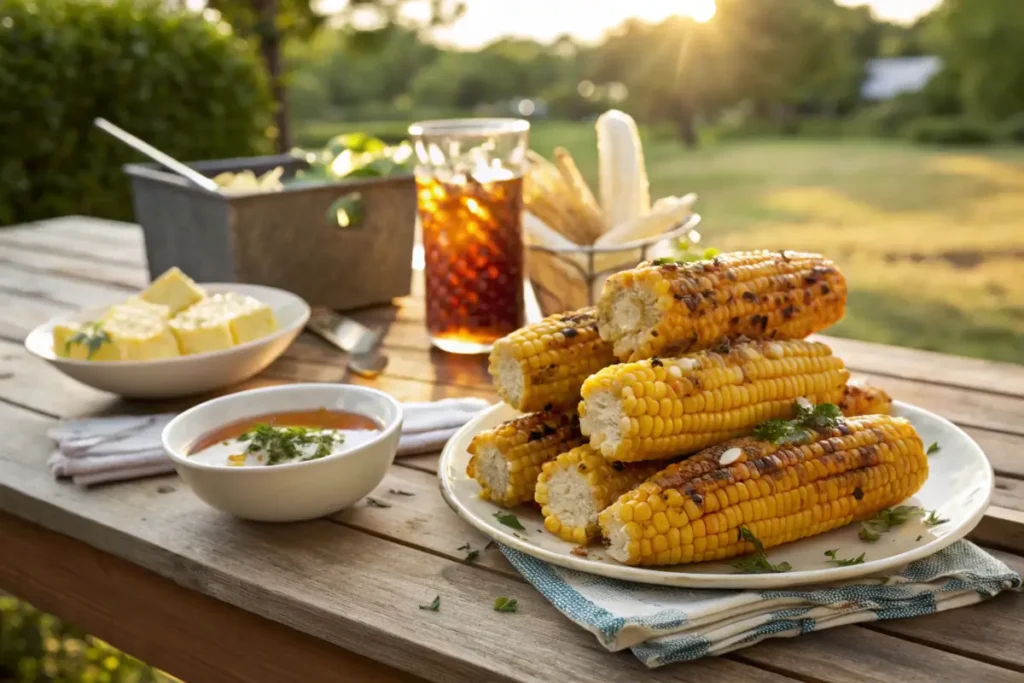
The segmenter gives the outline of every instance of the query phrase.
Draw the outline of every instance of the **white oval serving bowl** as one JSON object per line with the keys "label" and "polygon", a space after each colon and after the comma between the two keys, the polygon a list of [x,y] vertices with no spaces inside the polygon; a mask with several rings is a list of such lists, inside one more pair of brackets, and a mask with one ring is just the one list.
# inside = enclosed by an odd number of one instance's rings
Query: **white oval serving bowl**
{"label": "white oval serving bowl", "polygon": [[265,286],[235,283],[201,284],[209,294],[232,292],[249,296],[267,304],[273,309],[279,328],[270,335],[223,350],[149,361],[97,361],[75,360],[57,356],[53,349],[53,327],[59,324],[80,323],[99,319],[110,305],[57,317],[35,328],[26,338],[25,347],[31,353],[47,361],[66,375],[93,388],[131,398],[171,398],[204,393],[239,383],[259,373],[280,356],[301,332],[310,316],[310,307],[303,299],[287,291]]}
{"label": "white oval serving bowl", "polygon": [[[396,454],[403,418],[402,404],[389,395],[374,389],[343,384],[292,384],[245,391],[208,401],[178,415],[163,429],[162,442],[179,475],[203,501],[217,509],[244,519],[266,522],[288,522],[312,519],[331,514],[351,505],[372,491],[383,480]],[[364,415],[377,421],[382,429],[376,438],[358,447],[315,460],[277,465],[236,467],[205,464],[191,460],[187,454],[188,448],[202,437],[227,424],[272,413],[314,410],[322,408]]]}

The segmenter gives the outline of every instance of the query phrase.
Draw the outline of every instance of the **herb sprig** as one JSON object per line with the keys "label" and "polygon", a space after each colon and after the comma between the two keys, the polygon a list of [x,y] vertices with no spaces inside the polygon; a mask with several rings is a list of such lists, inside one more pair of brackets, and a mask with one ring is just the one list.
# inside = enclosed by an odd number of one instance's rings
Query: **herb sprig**
{"label": "herb sprig", "polygon": [[[248,442],[245,452],[251,454],[262,452],[266,453],[268,466],[294,461],[298,462],[319,459],[331,454],[334,446],[344,442],[344,434],[339,432],[301,427],[279,427],[264,423],[256,425],[238,437],[239,441]],[[302,449],[315,446],[311,453]]]}
{"label": "herb sprig", "polygon": [[498,511],[492,515],[502,524],[519,531],[525,531],[525,527],[521,523],[515,514],[506,512]]}
{"label": "herb sprig", "polygon": [[858,557],[845,559],[837,557],[838,549],[831,549],[833,550],[828,550],[824,553],[829,559],[828,561],[833,563],[837,566],[851,566],[865,563],[864,562],[865,553],[861,553]]}
{"label": "herb sprig", "polygon": [[937,441],[929,445],[926,452],[926,455],[930,455],[939,451],[941,448]]}
{"label": "herb sprig", "polygon": [[419,605],[419,610],[435,611],[435,612],[439,611],[440,603],[440,597],[438,594],[429,605]]}
{"label": "herb sprig", "polygon": [[93,321],[82,324],[77,332],[69,339],[65,343],[65,354],[69,354],[71,345],[84,345],[87,350],[86,358],[91,359],[105,343],[113,343],[112,339],[106,331],[100,327],[101,323]]}
{"label": "herb sprig", "polygon": [[761,440],[770,442],[778,445],[787,443],[802,442],[812,437],[811,430],[837,426],[843,417],[840,409],[837,405],[829,403],[822,403],[812,407],[805,401],[798,401],[793,404],[794,412],[794,418],[789,420],[775,419],[768,420],[758,425],[754,431],[754,437]]}
{"label": "herb sprig", "polygon": [[916,517],[922,517],[925,513],[924,509],[918,506],[901,505],[901,506],[881,510],[872,517],[861,522],[861,528],[858,535],[861,540],[872,542],[879,540],[881,534],[890,531],[894,526],[899,526]]}
{"label": "herb sprig", "polygon": [[737,560],[733,565],[741,573],[783,573],[791,570],[791,565],[787,562],[776,564],[770,563],[765,555],[763,545],[759,539],[744,526],[739,526],[739,537],[755,546],[755,553]]}
{"label": "herb sprig", "polygon": [[518,607],[517,599],[501,596],[494,600],[494,610],[498,612],[504,612],[509,613],[516,612]]}

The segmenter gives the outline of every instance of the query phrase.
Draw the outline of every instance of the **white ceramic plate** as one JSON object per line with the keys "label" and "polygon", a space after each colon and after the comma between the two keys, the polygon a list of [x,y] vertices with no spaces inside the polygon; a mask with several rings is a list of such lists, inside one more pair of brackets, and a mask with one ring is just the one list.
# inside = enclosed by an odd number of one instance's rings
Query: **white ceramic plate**
{"label": "white ceramic plate", "polygon": [[272,334],[225,350],[149,361],[112,361],[106,362],[73,360],[57,356],[53,351],[52,332],[54,325],[65,323],[81,323],[100,318],[110,305],[57,317],[34,329],[26,339],[25,346],[29,352],[47,361],[69,377],[97,389],[132,398],[170,398],[203,393],[235,384],[250,378],[264,369],[280,356],[303,329],[310,316],[310,308],[303,299],[287,291],[265,286],[234,283],[201,284],[209,294],[233,292],[250,296],[270,305],[274,312],[280,328]]}
{"label": "white ceramic plate", "polygon": [[[858,539],[858,523],[766,551],[770,563],[790,562],[792,571],[772,574],[738,574],[729,560],[657,569],[625,566],[608,557],[599,543],[591,546],[587,558],[569,554],[574,545],[544,531],[542,517],[536,508],[519,507],[514,512],[527,531],[516,533],[496,520],[493,513],[504,509],[478,497],[479,485],[464,473],[469,459],[468,446],[474,435],[518,414],[503,403],[474,418],[450,440],[442,453],[438,476],[443,497],[459,515],[494,540],[552,564],[606,577],[651,584],[707,588],[779,588],[806,584],[831,583],[889,571],[932,554],[967,535],[981,519],[991,497],[995,476],[981,448],[965,433],[947,420],[923,409],[895,401],[894,414],[910,419],[926,445],[937,441],[942,449],[929,457],[929,477],[922,489],[905,503],[934,511],[949,522],[933,527],[925,526],[921,520],[913,520],[884,534],[880,540],[871,544]],[[823,552],[839,548],[839,557],[851,558],[865,553],[865,563],[846,567],[830,566]]]}

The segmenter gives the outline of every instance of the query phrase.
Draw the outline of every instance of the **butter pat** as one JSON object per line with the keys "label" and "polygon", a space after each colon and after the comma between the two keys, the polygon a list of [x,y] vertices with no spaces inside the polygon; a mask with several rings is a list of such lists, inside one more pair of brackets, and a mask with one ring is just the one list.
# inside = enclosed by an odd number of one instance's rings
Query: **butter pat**
{"label": "butter pat", "polygon": [[120,304],[114,306],[111,310],[126,311],[138,311],[139,313],[165,320],[169,320],[171,313],[170,309],[167,305],[151,303],[139,297],[132,297]]}
{"label": "butter pat", "polygon": [[158,317],[130,308],[113,307],[102,321],[77,325],[57,325],[53,330],[54,351],[57,355],[76,360],[103,361],[136,360],[150,360],[180,356],[177,343],[166,321]]}
{"label": "butter pat", "polygon": [[268,335],[278,328],[272,311],[268,306],[251,297],[232,293],[214,295],[202,300],[173,318],[170,324],[183,354],[199,353],[223,349]]}
{"label": "butter pat", "polygon": [[161,275],[144,291],[140,294],[140,298],[146,302],[166,306],[169,310],[170,315],[174,315],[201,300],[205,297],[205,292],[176,266]]}

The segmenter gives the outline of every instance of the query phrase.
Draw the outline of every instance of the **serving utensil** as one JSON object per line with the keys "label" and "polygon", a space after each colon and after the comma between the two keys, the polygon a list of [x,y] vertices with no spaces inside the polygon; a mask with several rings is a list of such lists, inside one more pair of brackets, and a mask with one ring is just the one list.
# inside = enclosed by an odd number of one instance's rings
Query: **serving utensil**
{"label": "serving utensil", "polygon": [[383,333],[383,328],[371,329],[352,319],[328,309],[319,308],[314,310],[307,324],[307,328],[342,350],[348,353],[347,367],[358,375],[370,378],[378,376],[387,367],[388,357],[379,350],[378,346]]}
{"label": "serving utensil", "polygon": [[197,186],[210,192],[218,193],[221,189],[214,181],[135,136],[105,119],[99,117],[94,120],[94,124],[102,130],[157,162],[185,178]]}

